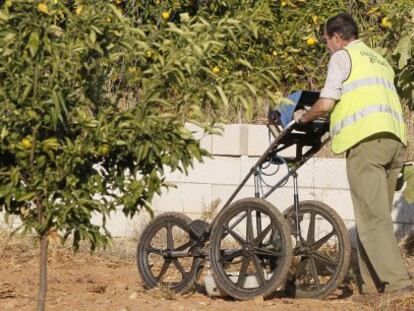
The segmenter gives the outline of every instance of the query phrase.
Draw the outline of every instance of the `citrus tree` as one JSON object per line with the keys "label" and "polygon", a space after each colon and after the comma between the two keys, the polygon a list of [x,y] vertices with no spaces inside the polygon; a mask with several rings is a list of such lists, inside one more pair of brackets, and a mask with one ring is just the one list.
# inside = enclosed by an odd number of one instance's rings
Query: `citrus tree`
{"label": "citrus tree", "polygon": [[[164,169],[187,171],[194,159],[200,160],[207,154],[184,126],[184,120],[191,120],[211,132],[222,108],[239,102],[249,104],[265,100],[276,101],[280,98],[270,92],[276,82],[268,69],[250,67],[248,62],[242,59],[237,73],[223,77],[215,61],[225,47],[229,37],[242,35],[243,29],[240,22],[230,18],[209,22],[197,16],[182,15],[181,24],[167,23],[160,32],[154,32],[150,25],[137,26],[123,15],[121,10],[107,1],[95,2],[54,1],[8,0],[1,3],[0,18],[0,203],[6,214],[20,216],[22,232],[36,233],[40,242],[40,284],[37,310],[44,310],[47,286],[47,252],[49,239],[72,239],[75,250],[81,240],[89,241],[92,249],[106,245],[110,236],[105,227],[106,220],[116,208],[121,208],[126,215],[131,217],[142,208],[150,209],[150,201],[166,185]],[[101,225],[92,221],[92,215],[101,216]]]}

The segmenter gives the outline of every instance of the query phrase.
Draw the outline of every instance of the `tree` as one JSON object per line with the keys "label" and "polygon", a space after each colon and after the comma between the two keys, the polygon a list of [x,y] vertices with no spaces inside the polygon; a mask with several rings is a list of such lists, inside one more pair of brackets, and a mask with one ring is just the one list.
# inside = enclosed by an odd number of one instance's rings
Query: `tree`
{"label": "tree", "polygon": [[[105,1],[97,1],[92,4],[69,1],[36,1],[24,0],[16,2],[8,0],[3,3],[0,12],[0,202],[7,215],[19,215],[22,222],[20,230],[38,235],[40,243],[40,284],[37,310],[44,310],[47,287],[47,252],[49,239],[59,238],[64,242],[71,236],[75,250],[81,240],[89,241],[92,249],[106,245],[111,234],[105,229],[105,222],[111,211],[120,206],[127,216],[132,216],[142,208],[150,209],[150,203],[154,195],[167,185],[164,178],[164,169],[187,171],[194,159],[200,160],[207,154],[184,126],[184,121],[190,117],[207,131],[214,131],[212,125],[219,117],[223,105],[229,105],[238,100],[249,104],[267,96],[277,102],[278,97],[267,93],[274,85],[271,73],[251,68],[247,62],[241,61],[241,68],[249,67],[249,74],[241,72],[223,79],[212,65],[229,37],[242,32],[239,21],[224,19],[211,24],[200,18],[189,18],[179,27],[173,23],[166,24],[164,30],[153,34],[146,25],[135,29],[118,8]],[[262,90],[252,90],[247,86],[261,83],[263,77],[269,85]],[[102,217],[102,226],[92,223],[93,213]],[[227,95],[222,91],[234,87]]]}

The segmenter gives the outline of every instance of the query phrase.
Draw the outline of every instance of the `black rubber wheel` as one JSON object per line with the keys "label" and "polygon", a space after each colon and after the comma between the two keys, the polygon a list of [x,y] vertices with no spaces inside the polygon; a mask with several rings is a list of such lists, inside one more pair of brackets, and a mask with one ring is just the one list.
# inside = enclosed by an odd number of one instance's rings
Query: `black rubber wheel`
{"label": "black rubber wheel", "polygon": [[[292,257],[291,236],[289,226],[279,211],[271,204],[264,200],[256,198],[246,198],[235,202],[219,213],[214,222],[210,237],[210,258],[214,279],[219,290],[232,297],[241,300],[248,300],[258,296],[266,297],[273,293],[278,288],[285,283]],[[270,262],[276,263],[271,266]]]}
{"label": "black rubber wheel", "polygon": [[192,220],[186,215],[174,212],[168,212],[155,217],[151,223],[144,230],[140,238],[137,249],[137,263],[138,271],[145,287],[149,289],[157,287],[166,287],[176,293],[184,293],[193,289],[199,275],[201,271],[200,258],[181,255],[177,257],[173,252],[184,251],[194,243],[190,237],[188,227]]}
{"label": "black rubber wheel", "polygon": [[[315,201],[303,201],[299,203],[299,221],[301,229],[301,236],[302,246],[296,245],[293,251],[295,256],[292,263],[285,289],[287,294],[294,297],[303,298],[311,298],[322,299],[327,297],[337,289],[343,281],[348,271],[351,254],[351,248],[348,233],[344,223],[336,211],[321,202]],[[291,232],[294,233],[296,229],[294,206],[291,206],[283,213],[291,225]]]}

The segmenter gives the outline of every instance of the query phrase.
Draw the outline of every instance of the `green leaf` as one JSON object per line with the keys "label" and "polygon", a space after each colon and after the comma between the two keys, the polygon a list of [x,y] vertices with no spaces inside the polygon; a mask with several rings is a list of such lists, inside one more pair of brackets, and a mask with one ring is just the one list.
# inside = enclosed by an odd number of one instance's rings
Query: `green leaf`
{"label": "green leaf", "polygon": [[30,201],[34,198],[35,198],[36,194],[35,192],[31,192],[27,193],[21,196],[16,196],[16,200],[21,202],[25,202]]}
{"label": "green leaf", "polygon": [[6,14],[3,10],[0,10],[0,20],[3,20],[1,21],[7,22],[9,20],[9,16],[7,15]]}
{"label": "green leaf", "polygon": [[35,57],[38,51],[40,42],[39,35],[39,33],[35,31],[31,33],[27,44],[25,49],[29,49],[30,53],[33,58]]}
{"label": "green leaf", "polygon": [[118,8],[111,4],[108,4],[109,7],[118,19],[120,21],[124,21],[124,18],[121,11]]}
{"label": "green leaf", "polygon": [[0,138],[1,141],[3,141],[5,137],[9,134],[9,132],[6,127],[3,127],[1,131]]}
{"label": "green leaf", "polygon": [[216,88],[218,91],[223,103],[226,108],[228,108],[229,103],[228,99],[223,90],[221,87],[222,86],[216,86]]}
{"label": "green leaf", "polygon": [[90,45],[95,45],[96,41],[96,32],[92,30],[89,33],[88,37],[89,41],[92,44]]}
{"label": "green leaf", "polygon": [[3,198],[10,194],[12,190],[12,186],[11,184],[8,184],[0,186],[0,198]]}
{"label": "green leaf", "polygon": [[252,70],[253,68],[251,64],[247,60],[243,59],[238,59],[237,62],[247,67]]}
{"label": "green leaf", "polygon": [[0,42],[1,42],[5,45],[6,45],[12,41],[13,41],[16,36],[15,32],[5,31],[7,32],[0,32]]}
{"label": "green leaf", "polygon": [[405,35],[398,43],[398,44],[393,53],[393,55],[399,55],[399,67],[400,69],[406,66],[408,62],[408,61],[411,57],[412,39],[414,32],[413,33]]}

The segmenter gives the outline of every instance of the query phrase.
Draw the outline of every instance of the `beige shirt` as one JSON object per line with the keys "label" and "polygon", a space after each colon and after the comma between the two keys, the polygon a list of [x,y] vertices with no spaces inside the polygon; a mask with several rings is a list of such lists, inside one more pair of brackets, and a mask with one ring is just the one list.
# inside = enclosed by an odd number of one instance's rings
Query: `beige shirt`
{"label": "beige shirt", "polygon": [[[351,70],[351,60],[349,55],[347,51],[342,49],[332,54],[330,60],[329,60],[327,76],[324,86],[320,93],[320,98],[329,98],[338,101],[342,94],[342,85],[345,80],[349,77]],[[360,42],[360,40],[355,40],[350,42],[347,46]]]}

